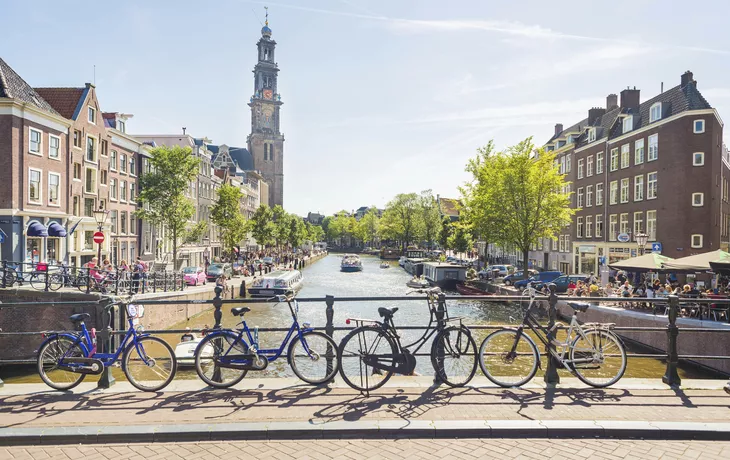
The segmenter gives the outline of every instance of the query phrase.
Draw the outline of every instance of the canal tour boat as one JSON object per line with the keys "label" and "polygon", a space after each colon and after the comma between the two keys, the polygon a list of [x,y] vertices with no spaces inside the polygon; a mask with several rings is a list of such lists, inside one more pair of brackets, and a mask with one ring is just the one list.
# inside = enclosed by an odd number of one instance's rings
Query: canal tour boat
{"label": "canal tour boat", "polygon": [[[195,363],[194,353],[198,345],[202,341],[203,337],[198,337],[195,333],[190,332],[190,328],[187,328],[188,332],[182,335],[180,343],[177,344],[175,348],[175,356],[179,368],[184,368],[193,367]],[[214,349],[211,348],[202,350],[202,356],[207,357],[212,356],[213,350]]]}
{"label": "canal tour boat", "polygon": [[273,271],[258,278],[254,279],[248,290],[249,294],[254,297],[272,297],[278,295],[285,295],[292,294],[300,289],[303,283],[303,274],[298,270],[281,270],[279,271]]}
{"label": "canal tour boat", "polygon": [[342,258],[341,267],[341,272],[357,272],[363,270],[362,263],[359,256],[352,254],[347,254]]}
{"label": "canal tour boat", "polygon": [[432,285],[438,286],[444,290],[456,290],[456,284],[466,281],[466,275],[467,267],[453,264],[436,262],[423,262],[423,274],[426,280]]}

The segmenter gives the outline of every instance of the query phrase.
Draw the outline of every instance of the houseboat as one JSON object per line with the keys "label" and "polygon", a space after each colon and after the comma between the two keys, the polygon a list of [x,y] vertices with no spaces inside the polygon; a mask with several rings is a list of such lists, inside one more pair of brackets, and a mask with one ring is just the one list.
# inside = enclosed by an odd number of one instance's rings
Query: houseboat
{"label": "houseboat", "polygon": [[426,280],[432,285],[438,286],[444,290],[455,290],[458,283],[463,283],[466,279],[466,275],[467,267],[447,263],[433,262],[423,262],[423,274]]}
{"label": "houseboat", "polygon": [[273,271],[260,277],[255,279],[248,290],[249,294],[254,297],[272,297],[278,295],[285,295],[292,294],[301,288],[303,281],[303,274],[298,270],[283,270],[281,271]]}
{"label": "houseboat", "polygon": [[391,248],[381,248],[380,253],[380,258],[384,260],[398,260],[400,255],[400,251],[399,249]]}
{"label": "houseboat", "polygon": [[342,258],[341,267],[341,272],[357,272],[363,270],[362,263],[359,256],[352,254],[347,254]]}

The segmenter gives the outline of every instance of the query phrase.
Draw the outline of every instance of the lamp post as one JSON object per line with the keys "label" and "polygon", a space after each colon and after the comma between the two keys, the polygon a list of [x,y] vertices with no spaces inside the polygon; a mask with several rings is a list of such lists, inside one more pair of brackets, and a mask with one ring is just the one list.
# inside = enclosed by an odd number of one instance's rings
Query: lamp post
{"label": "lamp post", "polygon": [[[103,205],[102,203],[98,209],[93,211],[94,218],[98,226],[98,231],[101,232],[103,231],[103,226],[106,220],[108,215],[108,211],[104,209]],[[101,261],[101,253],[102,243],[98,243],[97,260],[97,268]]]}
{"label": "lamp post", "polygon": [[644,255],[645,250],[645,246],[647,243],[648,239],[648,235],[642,232],[640,232],[635,235],[635,239],[637,243],[639,251],[639,256]]}

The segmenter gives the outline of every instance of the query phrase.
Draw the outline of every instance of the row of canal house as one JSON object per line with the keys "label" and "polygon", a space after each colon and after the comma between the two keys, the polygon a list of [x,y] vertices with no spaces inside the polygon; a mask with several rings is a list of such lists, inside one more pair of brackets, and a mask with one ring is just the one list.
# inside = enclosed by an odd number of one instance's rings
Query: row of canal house
{"label": "row of canal house", "polygon": [[[607,97],[605,107],[589,108],[586,118],[566,128],[561,124],[555,125],[555,134],[543,147],[556,153],[560,171],[566,175],[566,189],[572,192],[571,205],[576,211],[572,221],[556,239],[540,241],[529,254],[529,266],[571,273],[596,273],[608,264],[637,255],[641,250],[657,252],[675,258],[721,249],[727,250],[730,239],[730,206],[728,186],[730,171],[728,153],[723,144],[723,122],[718,113],[702,95],[692,73],[688,71],[681,75],[679,84],[642,102],[639,89],[629,88]],[[648,242],[644,248],[637,247],[636,234],[648,234]]]}

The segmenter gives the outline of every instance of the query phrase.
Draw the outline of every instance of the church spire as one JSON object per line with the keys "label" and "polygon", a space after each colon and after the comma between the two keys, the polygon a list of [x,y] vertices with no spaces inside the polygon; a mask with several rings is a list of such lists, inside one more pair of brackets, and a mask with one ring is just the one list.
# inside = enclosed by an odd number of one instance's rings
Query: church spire
{"label": "church spire", "polygon": [[272,32],[268,25],[268,6],[265,6],[266,13],[265,14],[265,24],[261,31],[262,37],[267,40],[271,38]]}

